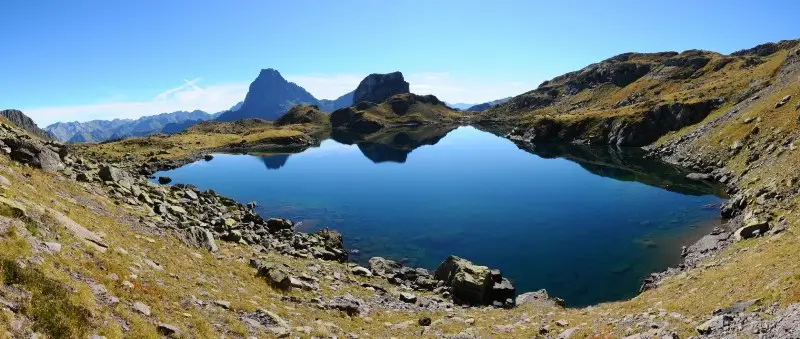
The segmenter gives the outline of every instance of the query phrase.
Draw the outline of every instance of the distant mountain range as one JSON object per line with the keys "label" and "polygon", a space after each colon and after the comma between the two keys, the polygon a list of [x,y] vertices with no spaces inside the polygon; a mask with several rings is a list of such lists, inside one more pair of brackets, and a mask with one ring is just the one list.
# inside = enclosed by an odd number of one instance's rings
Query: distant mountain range
{"label": "distant mountain range", "polygon": [[95,120],[86,122],[59,122],[46,127],[45,130],[56,139],[62,142],[72,143],[89,142],[99,142],[113,139],[151,135],[159,133],[166,133],[170,134],[179,132],[196,123],[216,118],[219,114],[212,114],[198,110],[190,112],[181,111],[142,117],[138,119]]}
{"label": "distant mountain range", "polygon": [[485,110],[495,105],[503,103],[508,101],[512,98],[510,97],[500,99],[484,103],[477,104],[473,103],[446,103],[449,107],[457,109],[464,111],[470,111],[477,112]]}
{"label": "distant mountain range", "polygon": [[486,110],[492,107],[493,106],[504,103],[512,99],[511,97],[507,97],[507,98],[500,99],[489,102],[484,103],[472,106],[463,110],[467,111],[478,112]]}
{"label": "distant mountain range", "polygon": [[466,110],[471,107],[475,106],[477,104],[471,103],[447,103],[447,104],[449,107],[461,110]]}

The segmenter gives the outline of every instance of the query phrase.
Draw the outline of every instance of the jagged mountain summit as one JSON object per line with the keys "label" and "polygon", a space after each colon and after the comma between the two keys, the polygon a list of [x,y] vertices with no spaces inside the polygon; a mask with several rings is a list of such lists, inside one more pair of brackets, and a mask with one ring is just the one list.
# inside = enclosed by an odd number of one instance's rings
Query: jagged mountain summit
{"label": "jagged mountain summit", "polygon": [[53,136],[46,131],[39,128],[33,120],[22,112],[18,110],[14,109],[8,109],[0,111],[0,116],[8,120],[15,125],[21,128],[27,132],[46,140],[52,140]]}
{"label": "jagged mountain summit", "polygon": [[228,122],[248,118],[260,118],[266,120],[275,120],[294,106],[300,104],[316,104],[318,100],[306,90],[298,85],[283,78],[281,74],[275,69],[270,68],[261,70],[257,78],[251,83],[247,94],[239,110],[224,113],[216,119],[219,121]]}

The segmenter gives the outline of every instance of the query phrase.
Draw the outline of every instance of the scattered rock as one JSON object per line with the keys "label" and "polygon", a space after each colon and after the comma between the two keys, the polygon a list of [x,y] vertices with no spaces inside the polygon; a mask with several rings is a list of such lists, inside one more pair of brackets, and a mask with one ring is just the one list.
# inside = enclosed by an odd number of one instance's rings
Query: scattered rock
{"label": "scattered rock", "polygon": [[98,251],[103,253],[107,250],[109,246],[102,237],[95,233],[90,231],[67,217],[58,211],[51,209],[47,209],[47,210],[55,220],[69,231],[75,236]]}
{"label": "scattered rock", "polygon": [[102,181],[109,182],[117,183],[122,181],[126,179],[126,176],[124,172],[118,168],[111,166],[103,166],[98,173],[98,175]]}
{"label": "scattered rock", "polygon": [[230,302],[223,300],[215,300],[213,303],[217,306],[226,310],[229,310],[231,306]]}
{"label": "scattered rock", "polygon": [[781,107],[788,103],[791,99],[793,97],[790,95],[786,95],[786,96],[782,98],[779,102],[776,103],[775,107],[776,109]]}
{"label": "scattered rock", "polygon": [[133,307],[134,310],[146,316],[150,316],[151,315],[151,311],[150,307],[143,303],[139,302],[134,302]]}
{"label": "scattered rock", "polygon": [[355,275],[360,276],[370,277],[372,276],[372,272],[368,269],[360,266],[358,266],[351,269],[351,273]]}
{"label": "scattered rock", "polygon": [[183,239],[188,245],[206,249],[211,252],[217,252],[219,249],[214,239],[213,234],[209,230],[196,226],[192,226],[183,231]]}
{"label": "scattered rock", "polygon": [[418,324],[421,326],[426,327],[431,326],[432,322],[432,319],[428,317],[423,317],[418,320]]}
{"label": "scattered rock", "polygon": [[769,223],[765,221],[756,218],[745,221],[745,225],[741,227],[734,232],[735,239],[739,241],[756,237],[765,234],[769,229]]}
{"label": "scattered rock", "polygon": [[699,334],[706,335],[710,334],[722,329],[727,326],[732,319],[729,315],[718,315],[700,325],[696,327],[696,330]]}
{"label": "scattered rock", "polygon": [[349,294],[344,294],[346,295],[334,297],[328,304],[328,308],[333,309],[339,310],[344,312],[350,316],[354,316],[361,315],[368,313],[369,309],[366,305],[366,303],[356,298]]}
{"label": "scattered rock", "polygon": [[517,305],[528,304],[535,304],[544,306],[557,307],[565,307],[565,303],[563,299],[549,297],[548,292],[544,289],[536,292],[531,292],[522,294],[517,297],[515,301]]}
{"label": "scattered rock", "polygon": [[163,335],[168,336],[176,335],[180,335],[180,331],[176,326],[164,323],[160,323],[157,328],[158,332]]}
{"label": "scattered rock", "polygon": [[63,246],[59,243],[55,242],[45,242],[44,244],[45,246],[48,250],[49,251],[53,253],[57,253],[61,251],[62,247]]}
{"label": "scattered rock", "polygon": [[576,331],[577,333],[578,328],[573,328],[562,331],[558,336],[557,339],[567,339],[572,338]]}
{"label": "scattered rock", "polygon": [[417,302],[417,296],[414,295],[410,293],[402,292],[404,293],[400,293],[400,300],[407,303],[412,303],[412,304]]}

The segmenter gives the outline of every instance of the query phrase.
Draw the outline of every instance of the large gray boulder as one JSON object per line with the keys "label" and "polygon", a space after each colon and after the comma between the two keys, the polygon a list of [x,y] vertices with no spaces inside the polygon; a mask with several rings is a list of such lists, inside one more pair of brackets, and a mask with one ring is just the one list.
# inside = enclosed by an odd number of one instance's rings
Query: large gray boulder
{"label": "large gray boulder", "polygon": [[191,226],[184,231],[183,238],[186,243],[192,246],[203,248],[211,252],[217,252],[219,249],[217,245],[213,235],[209,230],[196,226]]}
{"label": "large gray boulder", "polygon": [[106,165],[101,167],[98,174],[101,180],[107,182],[112,182],[117,183],[125,180],[126,176],[123,171],[115,167]]}
{"label": "large gray boulder", "polygon": [[401,72],[395,72],[386,74],[371,74],[361,81],[359,85],[356,89],[353,95],[353,105],[363,102],[381,103],[396,94],[409,93],[409,83],[405,81]]}
{"label": "large gray boulder", "polygon": [[508,306],[513,305],[513,298],[516,291],[511,282],[502,276],[499,270],[492,270],[485,266],[476,265],[469,261],[455,256],[449,256],[437,269],[434,275],[435,279],[443,281],[446,285],[451,287],[454,300],[457,303],[473,305],[487,305]]}
{"label": "large gray boulder", "polygon": [[57,153],[42,143],[32,140],[25,140],[17,138],[4,139],[4,143],[12,150],[10,155],[13,160],[39,168],[47,172],[54,173],[66,168],[58,153]]}

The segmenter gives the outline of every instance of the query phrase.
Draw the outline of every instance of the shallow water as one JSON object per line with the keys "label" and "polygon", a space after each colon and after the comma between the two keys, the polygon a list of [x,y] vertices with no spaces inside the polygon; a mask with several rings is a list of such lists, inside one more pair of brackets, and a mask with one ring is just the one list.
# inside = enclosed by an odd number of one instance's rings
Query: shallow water
{"label": "shallow water", "polygon": [[317,147],[295,154],[259,156],[218,154],[211,162],[200,161],[159,175],[169,176],[176,182],[213,190],[242,202],[257,201],[261,215],[284,217],[303,222],[300,228],[308,231],[327,226],[344,234],[346,248],[357,250],[350,258],[364,264],[371,256],[383,256],[433,270],[447,255],[456,254],[479,264],[501,269],[521,293],[546,288],[551,295],[564,298],[570,306],[579,306],[635,296],[643,276],[679,263],[680,246],[692,243],[720,221],[717,205],[723,200],[715,195],[715,187],[685,179],[685,171],[610,148],[587,148],[565,145],[538,146],[524,150],[509,140],[469,127],[451,128],[429,127],[417,130],[387,131],[368,137],[337,134]]}

